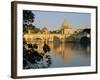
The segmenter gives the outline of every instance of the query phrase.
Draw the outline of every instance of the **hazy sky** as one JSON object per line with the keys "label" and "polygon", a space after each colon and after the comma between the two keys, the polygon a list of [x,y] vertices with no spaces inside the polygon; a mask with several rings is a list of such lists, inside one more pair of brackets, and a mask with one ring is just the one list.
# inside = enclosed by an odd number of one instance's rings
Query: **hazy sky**
{"label": "hazy sky", "polygon": [[50,30],[55,30],[60,28],[62,23],[63,23],[64,20],[67,20],[69,23],[71,27],[76,28],[90,28],[91,27],[90,22],[91,24],[91,14],[89,13],[80,13],[66,12],[61,12],[47,11],[33,11],[35,10],[31,11],[35,14],[35,20],[33,24],[37,27],[40,28],[46,27]]}

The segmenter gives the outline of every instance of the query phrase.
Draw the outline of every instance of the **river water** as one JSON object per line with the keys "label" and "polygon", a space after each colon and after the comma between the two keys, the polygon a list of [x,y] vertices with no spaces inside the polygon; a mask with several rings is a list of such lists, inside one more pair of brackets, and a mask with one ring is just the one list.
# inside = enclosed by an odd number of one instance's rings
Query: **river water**
{"label": "river water", "polygon": [[51,49],[51,51],[49,53],[51,57],[51,65],[49,67],[53,68],[54,67],[73,67],[78,66],[76,67],[83,66],[90,66],[91,61],[90,58],[90,45],[85,45],[85,46],[78,43],[50,43],[49,45]]}
{"label": "river water", "polygon": [[[75,67],[86,66],[90,66],[91,64],[91,56],[90,49],[90,45],[82,45],[79,43],[56,43],[50,42],[52,43],[48,43],[48,45],[50,48],[50,52],[49,52],[46,54],[50,56],[46,57],[46,59],[43,58],[44,60],[41,59],[41,60],[34,62],[30,63],[29,60],[27,65],[26,63],[23,67],[23,69],[30,69],[45,68],[54,68],[69,67]],[[37,51],[40,51],[41,53],[41,49],[43,49],[41,48]],[[40,47],[42,46],[38,46]],[[29,59],[28,57],[27,59]]]}

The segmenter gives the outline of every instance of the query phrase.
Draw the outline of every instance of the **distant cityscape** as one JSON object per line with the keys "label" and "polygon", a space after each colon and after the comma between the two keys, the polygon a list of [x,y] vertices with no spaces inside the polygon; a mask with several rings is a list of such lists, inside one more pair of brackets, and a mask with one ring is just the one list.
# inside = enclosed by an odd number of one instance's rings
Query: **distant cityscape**
{"label": "distant cityscape", "polygon": [[74,42],[72,41],[77,42],[79,42],[82,37],[84,37],[84,36],[89,38],[90,40],[90,28],[80,29],[76,29],[71,27],[69,23],[68,24],[67,20],[64,20],[62,24],[61,23],[61,27],[57,30],[52,31],[48,31],[48,29],[49,28],[45,27],[41,29],[37,28],[34,26],[33,25],[25,26],[26,29],[24,33],[24,37],[26,40],[30,40],[28,38],[30,37],[30,39],[32,42],[34,38],[35,41],[34,42],[38,41],[38,39],[44,41],[49,41],[50,42],[55,41],[54,38],[58,38],[57,42],[58,41],[65,42]]}

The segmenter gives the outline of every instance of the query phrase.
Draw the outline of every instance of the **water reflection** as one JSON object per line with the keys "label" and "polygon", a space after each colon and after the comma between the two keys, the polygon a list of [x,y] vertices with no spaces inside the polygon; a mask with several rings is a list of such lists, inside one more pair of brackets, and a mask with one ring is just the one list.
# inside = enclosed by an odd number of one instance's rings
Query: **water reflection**
{"label": "water reflection", "polygon": [[[68,67],[83,66],[90,66],[91,61],[90,58],[90,44],[86,45],[83,45],[79,43],[55,43],[51,42],[51,43],[49,42],[48,44],[42,43],[43,44],[46,46],[44,48],[43,45],[39,44],[38,47],[37,51],[31,50],[27,51],[28,50],[24,50],[23,57],[24,61],[23,59],[23,68],[26,69],[30,69],[45,68],[51,68],[64,67]],[[41,55],[42,53],[46,53],[46,56]],[[35,48],[37,48],[35,44],[34,47]],[[33,50],[33,48],[31,44],[30,47],[32,47],[32,48]],[[32,54],[30,56],[30,53],[34,53]]]}
{"label": "water reflection", "polygon": [[49,44],[52,50],[51,51],[53,52],[50,53],[52,57],[53,61],[52,59],[52,63],[51,67],[67,67],[82,66],[89,66],[90,64],[90,45],[89,44],[84,46],[83,44],[77,43],[51,43]]}

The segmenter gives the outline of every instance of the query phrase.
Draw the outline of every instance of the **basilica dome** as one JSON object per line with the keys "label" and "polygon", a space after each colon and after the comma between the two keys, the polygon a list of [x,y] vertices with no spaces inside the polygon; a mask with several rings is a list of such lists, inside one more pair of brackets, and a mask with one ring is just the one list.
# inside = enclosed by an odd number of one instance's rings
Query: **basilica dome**
{"label": "basilica dome", "polygon": [[61,27],[63,28],[61,29],[69,29],[70,27],[69,22],[66,20],[64,20]]}

